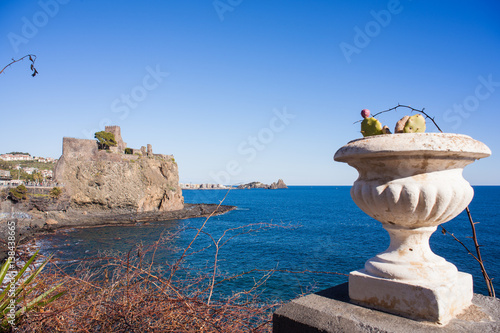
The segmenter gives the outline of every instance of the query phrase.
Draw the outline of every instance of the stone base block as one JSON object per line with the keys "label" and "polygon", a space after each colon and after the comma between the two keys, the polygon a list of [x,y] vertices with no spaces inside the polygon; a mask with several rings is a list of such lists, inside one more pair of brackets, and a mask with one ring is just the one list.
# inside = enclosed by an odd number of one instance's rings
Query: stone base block
{"label": "stone base block", "polygon": [[472,275],[466,273],[458,272],[456,279],[448,279],[444,281],[429,281],[424,285],[406,281],[402,281],[380,278],[367,274],[365,270],[360,270],[349,273],[349,296],[352,302],[360,305],[417,320],[423,320],[444,325],[465,309],[470,306],[473,295]]}
{"label": "stone base block", "polygon": [[348,291],[348,282],[316,293],[308,295],[291,301],[280,308],[273,314],[273,333],[331,333],[335,332],[368,333],[382,332],[387,333],[467,333],[474,332],[489,333],[500,332],[500,299],[475,294],[471,305],[464,312],[453,319],[445,326],[423,321],[417,321],[399,316],[371,309],[354,304],[349,300]]}

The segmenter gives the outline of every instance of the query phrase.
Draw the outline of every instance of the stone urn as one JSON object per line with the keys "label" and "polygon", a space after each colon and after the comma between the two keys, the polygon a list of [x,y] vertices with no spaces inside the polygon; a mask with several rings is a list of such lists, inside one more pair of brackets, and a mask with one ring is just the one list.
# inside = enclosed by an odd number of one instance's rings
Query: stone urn
{"label": "stone urn", "polygon": [[463,168],[478,159],[489,156],[491,152],[486,145],[465,135],[442,133],[406,133],[373,136],[351,141],[336,152],[333,160],[347,163],[359,171],[359,176],[351,188],[351,196],[357,206],[370,216],[379,221],[390,236],[390,245],[385,251],[366,261],[365,268],[349,273],[349,295],[352,302],[368,307],[414,319],[428,321],[444,325],[470,305],[473,296],[472,275],[458,271],[455,266],[431,251],[429,244],[429,238],[439,225],[452,219],[462,212],[473,199],[473,189],[462,175]]}

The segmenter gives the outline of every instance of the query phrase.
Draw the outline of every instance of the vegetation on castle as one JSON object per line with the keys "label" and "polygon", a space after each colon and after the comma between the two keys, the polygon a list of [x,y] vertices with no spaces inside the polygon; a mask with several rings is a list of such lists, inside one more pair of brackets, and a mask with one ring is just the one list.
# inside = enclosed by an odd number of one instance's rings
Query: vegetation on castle
{"label": "vegetation on castle", "polygon": [[100,149],[106,149],[106,150],[113,146],[117,145],[114,134],[109,132],[104,131],[100,131],[95,133],[95,137],[97,140],[99,150]]}

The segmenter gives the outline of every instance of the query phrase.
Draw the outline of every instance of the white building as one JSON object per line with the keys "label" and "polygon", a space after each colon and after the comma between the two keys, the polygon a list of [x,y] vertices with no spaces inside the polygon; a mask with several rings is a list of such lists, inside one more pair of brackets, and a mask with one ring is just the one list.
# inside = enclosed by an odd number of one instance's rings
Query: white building
{"label": "white building", "polygon": [[2,154],[1,156],[0,154],[0,159],[5,160],[3,161],[8,161],[25,160],[32,160],[33,158],[28,154]]}
{"label": "white building", "polygon": [[40,172],[44,178],[53,178],[53,171],[51,170],[40,170]]}
{"label": "white building", "polygon": [[37,171],[39,170],[37,168],[29,167],[27,168],[23,168],[23,171],[27,173],[28,174],[32,174]]}

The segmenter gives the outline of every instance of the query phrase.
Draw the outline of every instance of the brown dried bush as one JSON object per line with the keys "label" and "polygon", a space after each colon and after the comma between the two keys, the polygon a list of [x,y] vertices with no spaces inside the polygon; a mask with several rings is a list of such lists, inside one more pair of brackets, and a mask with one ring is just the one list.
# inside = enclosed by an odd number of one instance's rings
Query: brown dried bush
{"label": "brown dried bush", "polygon": [[271,332],[271,312],[279,304],[264,304],[259,302],[255,292],[271,272],[265,273],[252,289],[234,294],[227,298],[208,301],[212,293],[212,275],[201,271],[183,268],[179,263],[161,269],[154,261],[155,254],[160,247],[168,246],[172,236],[166,236],[147,248],[140,246],[121,256],[104,256],[79,262],[72,273],[65,273],[61,268],[61,263],[54,263],[39,275],[38,288],[43,290],[57,283],[64,282],[63,289],[67,291],[65,295],[53,303],[33,313],[26,314],[17,328],[17,332],[218,332]]}

